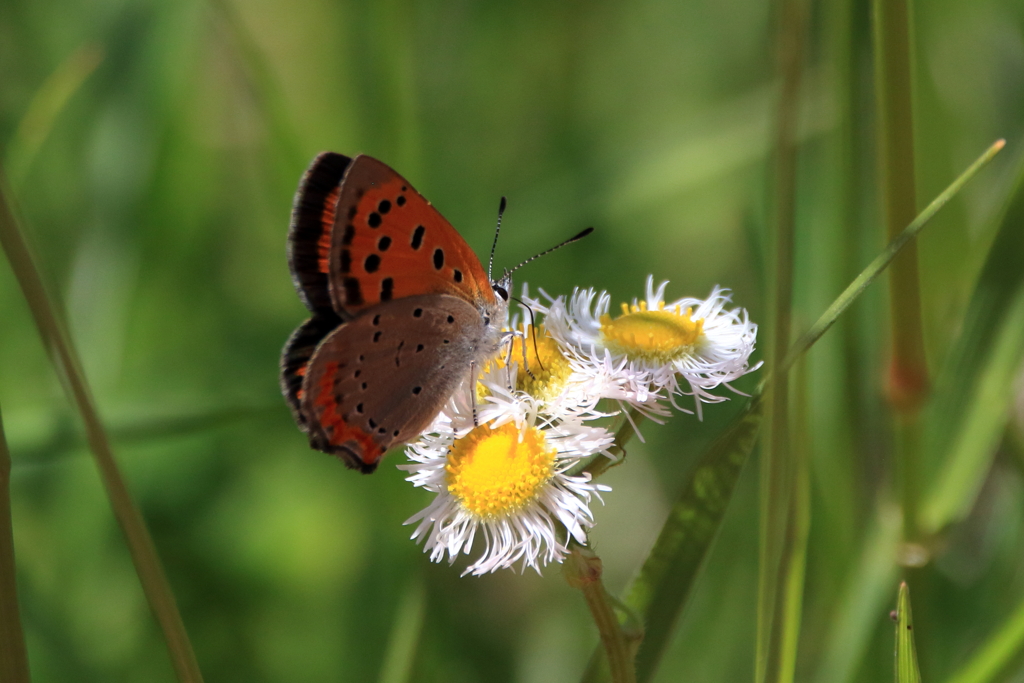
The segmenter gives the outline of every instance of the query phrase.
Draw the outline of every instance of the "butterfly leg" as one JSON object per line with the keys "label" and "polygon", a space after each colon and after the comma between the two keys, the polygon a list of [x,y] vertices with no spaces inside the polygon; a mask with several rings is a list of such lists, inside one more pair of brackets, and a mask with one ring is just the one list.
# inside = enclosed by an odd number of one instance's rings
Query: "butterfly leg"
{"label": "butterfly leg", "polygon": [[477,411],[477,395],[476,386],[478,381],[477,366],[476,361],[473,359],[470,363],[470,382],[467,383],[469,388],[470,396],[469,398],[472,411],[473,422],[474,428],[479,426],[479,423]]}
{"label": "butterfly leg", "polygon": [[[528,359],[526,334],[524,332],[519,335],[521,343],[524,369],[531,379],[536,380],[536,377],[529,367]],[[538,363],[539,361],[539,352],[538,354]]]}
{"label": "butterfly leg", "polygon": [[518,334],[516,331],[503,332],[500,343],[502,347],[507,349],[504,360],[506,379],[506,386],[510,392],[514,389],[511,372],[511,362],[514,351],[514,341]]}
{"label": "butterfly leg", "polygon": [[509,389],[512,390],[510,369],[512,357],[514,352],[515,342],[517,338],[521,341],[522,357],[522,368],[531,379],[536,380],[536,377],[529,366],[526,343],[526,335],[525,331],[519,330],[514,330],[504,333],[502,340],[503,345],[508,344],[508,351],[505,360],[505,364],[508,369],[508,381]]}

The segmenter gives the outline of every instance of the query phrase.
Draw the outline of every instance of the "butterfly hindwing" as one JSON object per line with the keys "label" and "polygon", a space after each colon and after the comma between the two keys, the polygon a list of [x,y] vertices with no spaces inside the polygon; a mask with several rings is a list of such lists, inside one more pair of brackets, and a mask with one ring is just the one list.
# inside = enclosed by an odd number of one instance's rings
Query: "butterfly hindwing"
{"label": "butterfly hindwing", "polygon": [[477,308],[456,296],[434,294],[408,297],[375,306],[335,329],[319,344],[304,376],[302,406],[312,447],[338,455],[352,468],[371,473],[388,448],[413,439],[426,429],[448,399],[468,375],[470,368],[466,358],[474,358],[486,332]]}
{"label": "butterfly hindwing", "polygon": [[341,181],[352,160],[346,156],[331,152],[324,152],[317,156],[305,173],[295,197],[288,241],[288,257],[293,280],[300,297],[310,311],[317,313],[333,313],[329,282],[330,254],[337,206],[341,191]]}
{"label": "butterfly hindwing", "polygon": [[361,155],[354,158],[345,172],[336,209],[336,223],[333,229],[330,270],[330,290],[335,309],[342,315],[350,315],[379,303],[419,294],[440,293],[452,295],[470,302],[494,302],[494,296],[489,280],[474,252],[446,219],[403,178],[385,164],[370,157]]}
{"label": "butterfly hindwing", "polygon": [[300,429],[308,431],[307,420],[301,409],[303,394],[302,384],[311,359],[317,347],[329,333],[343,323],[331,310],[314,316],[298,327],[288,340],[282,352],[280,364],[280,379],[281,389]]}

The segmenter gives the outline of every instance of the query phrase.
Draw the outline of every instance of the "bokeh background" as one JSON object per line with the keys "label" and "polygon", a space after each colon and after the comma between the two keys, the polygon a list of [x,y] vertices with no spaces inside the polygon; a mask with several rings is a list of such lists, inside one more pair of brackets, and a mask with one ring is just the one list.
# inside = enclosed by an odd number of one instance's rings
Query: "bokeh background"
{"label": "bokeh background", "polygon": [[[594,236],[524,268],[518,279],[557,294],[597,286],[622,301],[640,295],[646,275],[671,280],[669,296],[703,296],[720,283],[760,322],[766,313],[765,249],[772,185],[770,155],[776,96],[773,5],[759,0],[580,2],[185,0],[1,0],[0,5],[0,158],[38,263],[62,307],[126,477],[152,530],[205,676],[210,681],[404,680],[401,653],[413,651],[409,681],[545,681],[576,680],[598,639],[583,602],[553,567],[537,574],[459,578],[460,566],[431,565],[401,523],[430,500],[403,480],[396,452],[369,478],[309,449],[278,393],[279,348],[306,314],[291,285],[284,249],[292,196],[305,166],[319,150],[372,154],[404,174],[483,255],[489,248],[499,197],[510,199],[496,263],[510,266],[591,224]],[[0,260],[0,405],[13,459],[14,520],[21,608],[36,681],[172,681],[172,669],[83,439],[10,268]],[[920,203],[931,199],[995,138],[1007,137],[1008,150],[930,226],[919,244],[929,362],[939,368],[954,341],[1018,164],[1024,128],[1024,5],[1018,0],[934,0],[915,7],[915,94]],[[813,511],[798,680],[887,680],[893,670],[887,606],[847,650],[835,630],[845,585],[876,527],[875,503],[890,484],[891,427],[881,393],[887,321],[884,283],[878,283],[813,351],[800,377],[810,402]],[[869,6],[861,0],[813,2],[803,96],[797,215],[796,326],[805,328],[885,243],[876,199]],[[925,675],[937,681],[957,667],[1024,593],[1024,512],[1019,403],[975,513],[954,533],[915,599]],[[742,476],[719,537],[656,681],[738,681],[752,678],[757,579],[757,462],[752,459]],[[612,470],[592,538],[613,591],[621,590],[645,558],[688,467],[742,405],[735,400],[643,429],[646,443],[632,442],[627,465]]]}

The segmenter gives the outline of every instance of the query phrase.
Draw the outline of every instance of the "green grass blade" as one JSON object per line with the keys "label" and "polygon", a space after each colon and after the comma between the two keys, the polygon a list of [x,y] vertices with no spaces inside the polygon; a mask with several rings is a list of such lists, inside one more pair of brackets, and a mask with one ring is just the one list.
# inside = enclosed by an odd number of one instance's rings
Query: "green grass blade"
{"label": "green grass blade", "polygon": [[921,512],[921,522],[925,532],[936,532],[948,524],[963,519],[970,512],[992,463],[1008,417],[1016,382],[1024,355],[1024,285],[1018,289],[1016,298],[1006,316],[986,364],[982,367],[965,413],[960,421],[961,426],[954,440],[947,460],[935,486],[926,499]]}
{"label": "green grass blade", "polygon": [[1022,160],[1014,187],[997,222],[999,227],[967,307],[962,329],[936,382],[935,398],[926,415],[928,442],[926,447],[942,465],[926,497],[922,511],[924,531],[935,532],[966,514],[975,498],[978,484],[988,471],[994,451],[994,440],[1002,427],[1012,392],[1009,375],[1017,365],[1021,344],[1014,345],[1014,337],[1018,334],[1020,298],[1024,289],[1024,270],[1020,266],[1020,255],[1024,253],[1024,232],[1020,228],[1024,218],[1024,164]]}
{"label": "green grass blade", "polygon": [[916,651],[914,642],[913,623],[909,594],[909,589],[906,582],[902,582],[899,589],[896,616],[896,683],[921,683],[921,678],[918,667]]}
{"label": "green grass blade", "polygon": [[637,577],[626,592],[626,603],[640,615],[645,625],[645,636],[636,657],[637,681],[648,681],[652,679],[705,558],[715,538],[729,503],[735,484],[755,442],[762,420],[762,404],[759,394],[755,394],[747,408],[710,447],[699,460],[684,484],[681,494],[674,504],[654,546]]}
{"label": "green grass blade", "polygon": [[173,595],[141,513],[131,496],[114,459],[110,443],[82,371],[78,358],[46,292],[40,275],[17,223],[4,187],[0,181],[0,246],[6,254],[24,295],[50,357],[63,381],[71,401],[80,413],[85,426],[90,449],[94,455],[115,516],[125,535],[128,548],[145,595],[161,628],[179,681],[200,682],[202,677]]}
{"label": "green grass blade", "polygon": [[823,335],[834,324],[836,320],[881,273],[912,238],[916,236],[937,212],[965,186],[1005,145],[1005,140],[999,139],[992,145],[917,216],[854,280],[807,331],[794,343],[781,367],[786,370]]}
{"label": "green grass blade", "polygon": [[27,653],[22,629],[18,604],[11,507],[10,486],[11,461],[4,434],[2,418],[0,416],[0,681],[11,683],[27,683],[30,679]]}
{"label": "green grass blade", "polygon": [[946,683],[992,683],[1003,680],[1009,666],[1017,662],[1024,651],[1024,602],[1022,602],[993,635],[984,642],[969,661],[948,679]]}

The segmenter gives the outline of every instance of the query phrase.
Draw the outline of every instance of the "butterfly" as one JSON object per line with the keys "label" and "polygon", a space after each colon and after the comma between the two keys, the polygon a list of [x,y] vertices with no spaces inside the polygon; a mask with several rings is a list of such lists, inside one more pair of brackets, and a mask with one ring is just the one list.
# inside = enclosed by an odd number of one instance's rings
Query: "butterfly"
{"label": "butterfly", "polygon": [[299,427],[308,434],[311,447],[339,457],[350,467],[370,474],[388,449],[414,439],[426,429],[458,387],[501,349],[512,278],[509,271],[492,282],[476,255],[449,222],[399,174],[375,158],[325,152],[316,157],[302,179],[295,198],[288,240],[288,258],[294,285],[312,316],[290,336],[283,350],[280,366],[282,391]]}

